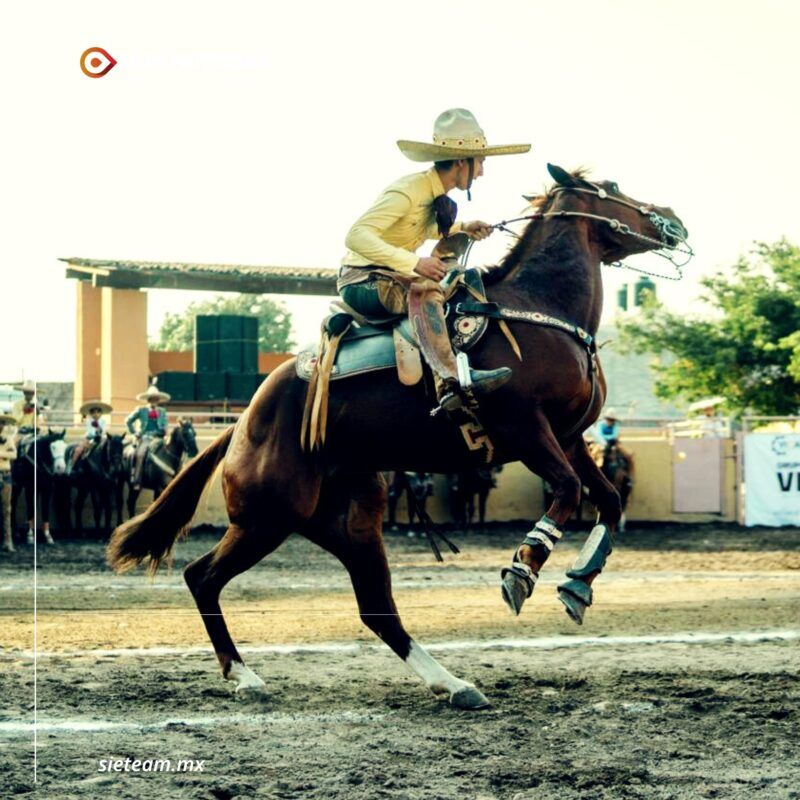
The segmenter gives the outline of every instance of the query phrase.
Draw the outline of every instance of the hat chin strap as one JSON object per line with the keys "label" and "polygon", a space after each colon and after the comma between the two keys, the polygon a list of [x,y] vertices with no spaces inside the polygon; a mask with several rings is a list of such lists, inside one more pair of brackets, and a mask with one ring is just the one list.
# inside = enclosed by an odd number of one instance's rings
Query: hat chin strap
{"label": "hat chin strap", "polygon": [[468,172],[467,193],[467,197],[468,201],[471,201],[471,186],[473,182],[474,174],[474,159],[469,157],[468,162]]}

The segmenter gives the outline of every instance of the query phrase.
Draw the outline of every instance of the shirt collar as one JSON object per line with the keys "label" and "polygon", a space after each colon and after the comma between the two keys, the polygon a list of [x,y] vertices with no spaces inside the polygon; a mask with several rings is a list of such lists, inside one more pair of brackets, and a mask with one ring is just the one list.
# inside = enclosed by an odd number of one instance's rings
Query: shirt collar
{"label": "shirt collar", "polygon": [[435,166],[429,169],[426,173],[429,179],[433,193],[433,199],[445,194],[445,191],[437,170]]}

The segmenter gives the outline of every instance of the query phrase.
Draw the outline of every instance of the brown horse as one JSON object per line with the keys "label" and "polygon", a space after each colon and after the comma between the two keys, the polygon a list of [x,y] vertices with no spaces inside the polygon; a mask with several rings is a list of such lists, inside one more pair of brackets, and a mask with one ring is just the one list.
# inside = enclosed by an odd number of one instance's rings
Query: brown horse
{"label": "brown horse", "polygon": [[[405,632],[392,596],[390,576],[381,536],[387,489],[380,471],[401,470],[453,473],[466,468],[471,462],[460,431],[440,415],[432,417],[424,385],[401,386],[392,370],[353,377],[331,385],[327,441],[323,449],[309,454],[301,449],[300,434],[307,383],[296,377],[294,359],[277,368],[262,385],[239,421],[183,470],[149,509],[116,530],[108,547],[109,565],[122,570],[148,560],[152,571],[168,556],[178,535],[187,528],[204,487],[223,458],[222,483],[231,525],[218,544],[208,553],[188,565],[184,573],[225,676],[237,684],[237,691],[261,693],[266,684],[245,666],[229,634],[219,603],[220,591],[233,577],[254,566],[295,531],[336,556],[349,572],[362,619],[435,693],[446,693],[452,706],[481,709],[489,703],[474,686],[451,675]],[[508,323],[521,349],[521,362],[494,324],[470,355],[477,368],[511,367],[512,381],[481,401],[480,418],[494,445],[494,464],[520,460],[555,488],[548,517],[555,527],[568,520],[579,501],[582,482],[588,488],[602,524],[612,531],[620,516],[619,496],[592,461],[580,432],[596,420],[606,395],[602,373],[592,374],[593,355],[579,339],[551,326],[512,321]],[[621,194],[614,183],[589,183],[582,174],[549,167],[558,184],[536,202],[536,214],[502,264],[487,273],[488,298],[507,307],[565,318],[594,335],[602,310],[601,264],[660,247],[674,248],[685,241],[686,231],[670,209],[641,204]],[[515,567],[536,576],[550,549],[535,543],[520,546]],[[587,589],[598,570],[582,579]],[[514,573],[512,577],[525,589],[528,584]]]}

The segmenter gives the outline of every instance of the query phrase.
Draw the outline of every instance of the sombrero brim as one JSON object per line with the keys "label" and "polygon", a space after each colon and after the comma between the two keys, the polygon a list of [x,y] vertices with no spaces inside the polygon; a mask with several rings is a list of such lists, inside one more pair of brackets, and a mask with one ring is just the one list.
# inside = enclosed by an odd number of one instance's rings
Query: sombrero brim
{"label": "sombrero brim", "polygon": [[689,411],[692,412],[714,407],[723,403],[726,402],[726,398],[719,396],[702,399],[693,403],[689,407]]}
{"label": "sombrero brim", "polygon": [[100,408],[103,414],[111,413],[113,409],[112,406],[107,403],[100,401],[87,401],[80,407],[79,412],[82,415],[87,415],[92,408]]}
{"label": "sombrero brim", "polygon": [[[137,395],[136,399],[141,402],[148,402],[155,396],[145,392]],[[167,403],[171,400],[171,395],[159,391],[158,396],[158,403]]]}
{"label": "sombrero brim", "polygon": [[0,425],[12,425],[16,426],[17,422],[16,418],[10,415],[4,414],[0,414]]}
{"label": "sombrero brim", "polygon": [[438,145],[432,143],[403,140],[398,140],[397,145],[403,154],[412,161],[425,162],[482,157],[518,154],[525,153],[531,149],[531,144],[519,144],[488,146],[480,148],[450,147]]}

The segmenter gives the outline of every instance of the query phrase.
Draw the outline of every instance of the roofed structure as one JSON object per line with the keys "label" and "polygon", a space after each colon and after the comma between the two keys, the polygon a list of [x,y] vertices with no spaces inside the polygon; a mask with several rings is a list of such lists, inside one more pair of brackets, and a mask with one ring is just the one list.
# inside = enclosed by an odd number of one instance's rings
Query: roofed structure
{"label": "roofed structure", "polygon": [[319,268],[158,262],[91,259],[73,257],[58,259],[67,264],[66,277],[89,282],[96,287],[108,287],[120,289],[169,289],[223,291],[259,294],[289,294],[327,296],[336,295],[337,270],[333,268]]}

